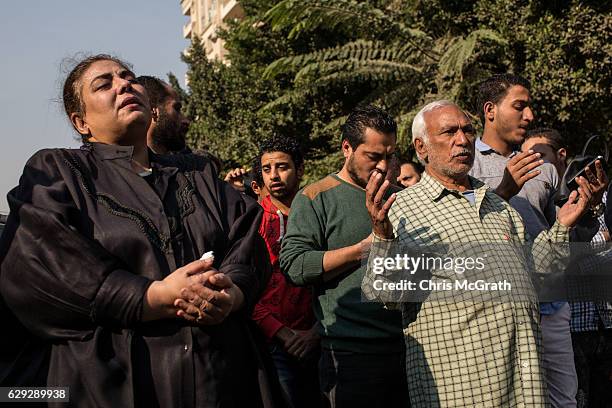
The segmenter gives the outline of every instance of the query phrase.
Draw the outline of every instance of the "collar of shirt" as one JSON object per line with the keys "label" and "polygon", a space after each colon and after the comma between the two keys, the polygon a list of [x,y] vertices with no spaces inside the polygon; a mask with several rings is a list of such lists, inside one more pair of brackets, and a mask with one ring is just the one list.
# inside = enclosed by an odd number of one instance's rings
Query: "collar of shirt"
{"label": "collar of shirt", "polygon": [[[82,145],[80,149],[89,150],[103,161],[110,160],[116,160],[121,166],[131,170],[131,166],[130,162],[133,156],[134,146],[126,146],[106,144],[98,142],[88,142]],[[159,162],[159,155],[155,154],[152,150],[148,149],[150,164],[152,169],[168,176],[174,175],[179,170],[176,166]]]}
{"label": "collar of shirt", "polygon": [[[484,142],[483,142],[481,138],[477,138],[475,142],[475,148],[482,154],[489,154],[494,153],[500,155],[497,151],[496,151],[490,146]],[[514,156],[519,153],[519,151],[515,149],[514,149],[512,153],[508,156],[508,160]]]}
{"label": "collar of shirt", "polygon": [[126,159],[131,160],[133,155],[134,147],[132,146],[125,146],[108,144],[97,142],[86,142],[81,148],[85,150],[89,150],[93,152],[98,157],[103,160]]}
{"label": "collar of shirt", "polygon": [[[440,182],[426,172],[423,172],[420,184],[421,182],[426,193],[432,201],[437,201],[443,196],[448,193],[458,196],[462,196],[462,193],[457,190],[449,189],[441,184]],[[488,188],[483,182],[470,176],[468,176],[471,185],[475,195],[477,198],[483,196]]]}

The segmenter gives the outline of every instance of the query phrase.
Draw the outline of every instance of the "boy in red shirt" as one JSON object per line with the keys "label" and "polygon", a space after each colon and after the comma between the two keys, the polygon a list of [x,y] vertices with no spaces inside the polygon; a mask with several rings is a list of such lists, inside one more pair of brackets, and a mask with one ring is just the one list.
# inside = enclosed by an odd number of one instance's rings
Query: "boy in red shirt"
{"label": "boy in red shirt", "polygon": [[291,407],[321,407],[322,402],[317,369],[320,339],[317,333],[311,298],[311,289],[291,285],[280,271],[278,258],[292,202],[299,189],[300,180],[303,174],[303,158],[297,142],[290,138],[272,138],[261,143],[259,155],[261,173],[264,186],[270,194],[260,201],[265,213],[258,231],[266,243],[273,268],[273,272],[267,287],[254,309],[253,318],[268,340],[271,354],[278,373],[280,382]]}

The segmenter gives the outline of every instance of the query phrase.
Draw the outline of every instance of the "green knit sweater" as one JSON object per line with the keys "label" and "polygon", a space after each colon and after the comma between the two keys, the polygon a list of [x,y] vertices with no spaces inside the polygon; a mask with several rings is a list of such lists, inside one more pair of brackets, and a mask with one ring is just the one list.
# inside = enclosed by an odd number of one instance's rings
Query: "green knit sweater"
{"label": "green knit sweater", "polygon": [[315,289],[314,309],[316,317],[321,323],[322,346],[329,349],[365,353],[382,353],[397,352],[403,350],[403,337],[400,313],[385,309],[381,304],[362,301],[361,284],[365,270],[365,265],[351,269],[328,282],[323,282],[323,256],[325,251],[341,248],[355,244],[366,238],[371,232],[371,222],[365,206],[365,190],[347,183],[334,174],[300,190],[292,204],[286,234],[283,239],[280,260],[281,269],[293,283],[300,286],[313,285]]}

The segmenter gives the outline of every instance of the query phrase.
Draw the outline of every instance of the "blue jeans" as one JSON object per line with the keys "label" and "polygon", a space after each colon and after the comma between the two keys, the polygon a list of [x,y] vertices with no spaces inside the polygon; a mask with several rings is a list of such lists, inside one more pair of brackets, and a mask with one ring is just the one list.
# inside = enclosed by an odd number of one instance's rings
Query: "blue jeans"
{"label": "blue jeans", "polygon": [[319,387],[318,370],[318,364],[319,352],[312,353],[300,360],[290,355],[277,343],[274,343],[269,346],[269,350],[276,368],[280,384],[288,404],[289,408],[324,408],[324,399]]}

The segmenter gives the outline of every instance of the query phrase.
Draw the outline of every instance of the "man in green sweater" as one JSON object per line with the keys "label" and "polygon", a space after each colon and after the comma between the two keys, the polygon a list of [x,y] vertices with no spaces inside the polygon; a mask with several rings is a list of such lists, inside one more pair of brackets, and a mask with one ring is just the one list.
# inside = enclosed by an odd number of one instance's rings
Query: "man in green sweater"
{"label": "man in green sweater", "polygon": [[384,176],[395,149],[397,127],[393,118],[379,108],[369,106],[352,111],[342,129],[342,151],[346,160],[340,173],[330,175],[304,188],[294,199],[280,255],[281,270],[298,286],[313,285],[315,289],[314,313],[321,324],[322,352],[319,370],[321,386],[332,408],[351,407],[405,407],[409,404],[404,366],[405,361],[401,315],[386,309],[381,304],[363,302],[360,287],[366,269],[361,261],[364,247],[371,242],[371,223],[365,204],[365,187],[372,172],[379,172]]}

